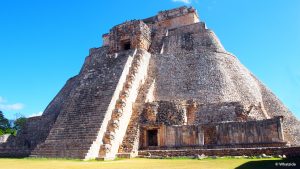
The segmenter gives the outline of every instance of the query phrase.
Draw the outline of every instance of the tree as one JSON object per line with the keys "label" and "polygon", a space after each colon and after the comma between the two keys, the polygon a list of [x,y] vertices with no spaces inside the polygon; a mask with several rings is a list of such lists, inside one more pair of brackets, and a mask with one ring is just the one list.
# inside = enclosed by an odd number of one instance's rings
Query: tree
{"label": "tree", "polygon": [[7,134],[7,132],[10,132],[11,127],[8,119],[4,117],[2,110],[1,112],[0,110],[0,135]]}
{"label": "tree", "polygon": [[8,119],[4,117],[4,115],[2,111],[0,111],[0,136],[6,134],[10,134],[16,136],[17,132],[22,129],[25,125],[27,119],[23,116],[20,113],[19,116],[14,122],[13,127],[11,126],[9,121]]}
{"label": "tree", "polygon": [[13,129],[15,129],[17,131],[21,130],[25,125],[27,119],[24,117],[20,117],[18,118],[14,121],[14,125]]}

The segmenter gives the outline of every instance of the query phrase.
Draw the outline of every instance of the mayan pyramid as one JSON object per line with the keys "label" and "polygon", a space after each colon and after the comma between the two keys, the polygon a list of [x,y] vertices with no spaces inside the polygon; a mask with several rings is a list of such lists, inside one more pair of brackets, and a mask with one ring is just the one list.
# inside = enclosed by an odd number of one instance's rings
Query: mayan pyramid
{"label": "mayan pyramid", "polygon": [[[284,146],[300,144],[300,124],[295,117],[274,94],[245,67],[240,62],[237,57],[226,51],[213,31],[207,28],[204,22],[200,20],[195,8],[181,7],[174,9],[160,12],[155,16],[146,19],[129,21],[113,27],[108,34],[103,34],[103,46],[91,49],[78,75],[69,79],[64,86],[47,107],[42,116],[29,118],[25,127],[16,136],[9,139],[7,143],[0,145],[0,156],[68,157],[86,159],[100,158],[109,159],[115,158],[117,154],[136,153],[142,148],[144,144],[152,149],[160,145],[172,145],[172,139],[166,141],[163,137],[173,138],[175,134],[184,141],[173,143],[177,147],[190,145],[202,147],[209,143],[209,147],[230,145],[240,147],[244,145],[256,147],[263,144]],[[227,130],[234,125],[241,127],[232,130],[243,135],[225,136],[218,134],[222,127]],[[194,136],[180,135],[188,130],[202,132],[199,136],[204,141],[198,141]],[[156,133],[162,131],[160,127],[167,131],[164,136]],[[249,126],[256,129],[244,129],[243,126]],[[217,139],[210,139],[214,133]],[[210,125],[214,126],[209,129],[204,128]],[[234,140],[243,140],[238,142]]]}

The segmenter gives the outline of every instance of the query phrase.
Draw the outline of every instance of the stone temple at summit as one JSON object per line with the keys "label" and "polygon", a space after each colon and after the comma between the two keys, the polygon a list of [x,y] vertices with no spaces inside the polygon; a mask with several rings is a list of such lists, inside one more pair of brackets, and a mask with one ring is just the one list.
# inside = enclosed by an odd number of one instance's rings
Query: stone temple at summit
{"label": "stone temple at summit", "polygon": [[250,72],[246,67],[241,64],[237,57],[226,51],[213,31],[207,28],[204,22],[200,21],[199,17],[195,9],[191,7],[182,7],[174,9],[163,11],[152,17],[139,20],[133,20],[114,26],[108,33],[103,35],[103,43],[101,47],[91,49],[78,75],[69,79],[64,86],[47,107],[42,116],[29,118],[21,131],[15,136],[9,137],[6,142],[0,143],[0,157],[55,157],[89,159],[113,159],[117,157],[134,157],[140,155],[154,154],[161,155],[189,155],[199,153],[222,155],[230,155],[232,149],[245,155],[257,152],[289,153],[294,148],[299,150],[300,138],[300,123],[296,118],[271,91]]}

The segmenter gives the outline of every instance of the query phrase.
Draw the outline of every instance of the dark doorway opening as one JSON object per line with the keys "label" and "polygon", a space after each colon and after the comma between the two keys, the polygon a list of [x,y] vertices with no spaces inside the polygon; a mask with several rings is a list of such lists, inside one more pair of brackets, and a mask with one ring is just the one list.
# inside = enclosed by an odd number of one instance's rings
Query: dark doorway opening
{"label": "dark doorway opening", "polygon": [[147,131],[148,141],[148,146],[158,146],[158,136],[157,138],[158,130],[156,129],[154,130],[149,130]]}
{"label": "dark doorway opening", "polygon": [[131,42],[129,41],[126,41],[122,42],[122,48],[123,50],[127,50],[131,49]]}

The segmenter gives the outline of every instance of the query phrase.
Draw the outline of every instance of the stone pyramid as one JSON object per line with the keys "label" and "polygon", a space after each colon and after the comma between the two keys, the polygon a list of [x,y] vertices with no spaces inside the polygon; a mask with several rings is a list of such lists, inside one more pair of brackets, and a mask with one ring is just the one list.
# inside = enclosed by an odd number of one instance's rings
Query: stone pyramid
{"label": "stone pyramid", "polygon": [[[213,31],[207,28],[204,22],[200,22],[196,9],[185,7],[175,9],[159,12],[156,16],[141,20],[132,20],[116,26],[111,29],[109,34],[103,35],[103,46],[91,49],[79,74],[69,79],[64,86],[47,107],[42,116],[29,118],[26,126],[18,133],[17,137],[9,139],[5,145],[0,145],[0,156],[18,156],[65,157],[86,159],[97,158],[114,158],[121,149],[131,144],[130,150],[138,149],[140,138],[139,128],[143,109],[147,103],[160,102],[191,102],[198,105],[194,119],[188,118],[192,124],[201,124],[234,121],[250,121],[270,119],[277,116],[283,116],[283,130],[284,140],[293,145],[300,145],[300,123],[295,117],[274,94],[245,67],[240,62],[237,57],[226,51]],[[169,116],[165,121],[172,120]],[[179,118],[175,116],[175,121]]]}

